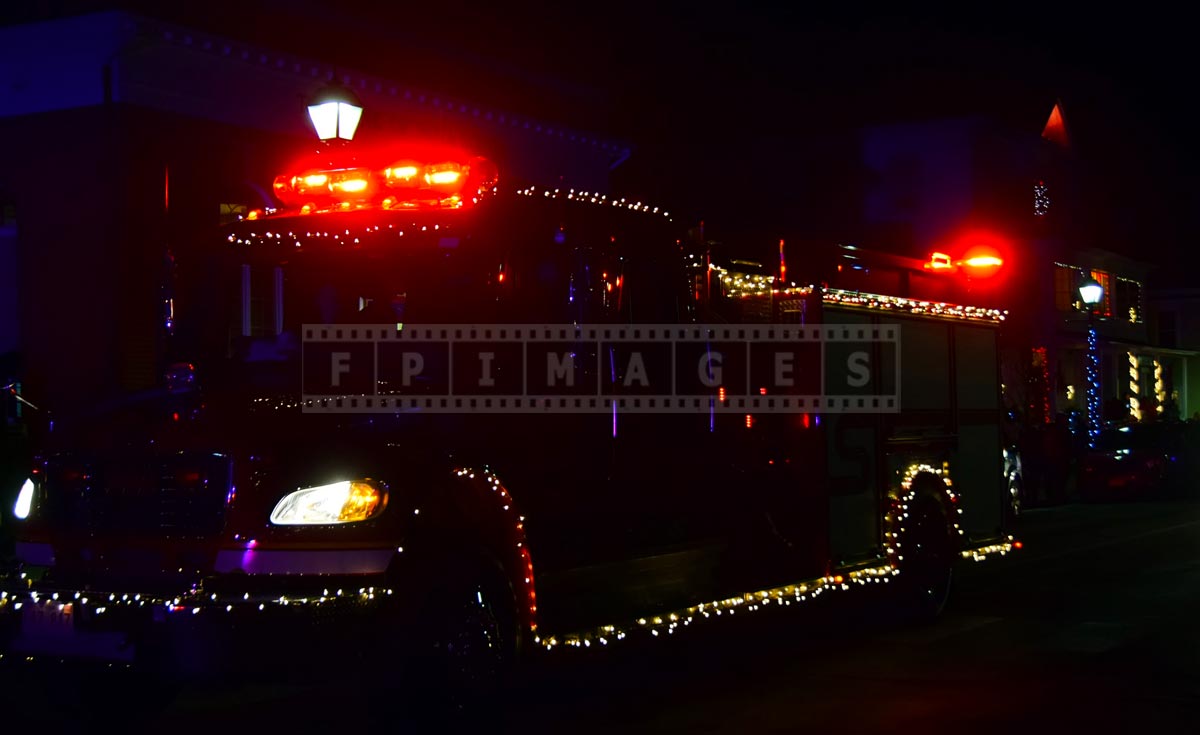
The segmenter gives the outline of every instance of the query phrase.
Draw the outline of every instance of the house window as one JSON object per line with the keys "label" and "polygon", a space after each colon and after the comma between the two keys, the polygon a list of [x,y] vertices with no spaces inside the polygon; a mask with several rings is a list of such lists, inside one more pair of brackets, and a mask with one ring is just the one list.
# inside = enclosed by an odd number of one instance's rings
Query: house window
{"label": "house window", "polygon": [[1056,309],[1060,311],[1069,311],[1081,309],[1080,295],[1078,289],[1083,277],[1082,271],[1075,267],[1056,263],[1056,268],[1054,276],[1055,300]]}
{"label": "house window", "polygon": [[1141,300],[1141,284],[1137,281],[1116,277],[1115,290],[1114,316],[1120,319],[1127,319],[1133,323],[1140,323],[1143,318]]}
{"label": "house window", "polygon": [[241,334],[245,337],[277,336],[282,331],[283,311],[283,295],[284,279],[281,267],[265,268],[242,265],[241,296]]}
{"label": "house window", "polygon": [[246,204],[234,203],[219,203],[219,224],[222,226],[240,221],[248,213],[249,209]]}

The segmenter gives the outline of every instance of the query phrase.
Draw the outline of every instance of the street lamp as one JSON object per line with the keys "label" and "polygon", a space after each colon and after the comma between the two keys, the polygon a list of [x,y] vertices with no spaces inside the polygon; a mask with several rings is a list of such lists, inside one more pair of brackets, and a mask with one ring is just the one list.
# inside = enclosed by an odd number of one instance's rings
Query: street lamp
{"label": "street lamp", "polygon": [[1099,363],[1095,313],[1096,306],[1103,300],[1104,287],[1093,278],[1089,277],[1080,285],[1079,290],[1081,298],[1088,308],[1088,319],[1087,394],[1087,427],[1089,447],[1095,448],[1095,442],[1100,430],[1100,396]]}
{"label": "street lamp", "polygon": [[308,106],[308,114],[318,137],[324,142],[329,143],[336,140],[352,141],[362,113],[361,103],[351,90],[339,85],[333,85],[320,90]]}
{"label": "street lamp", "polygon": [[1079,288],[1079,292],[1083,302],[1089,306],[1089,310],[1093,309],[1103,298],[1104,289],[1102,285],[1093,278],[1089,277],[1083,281]]}

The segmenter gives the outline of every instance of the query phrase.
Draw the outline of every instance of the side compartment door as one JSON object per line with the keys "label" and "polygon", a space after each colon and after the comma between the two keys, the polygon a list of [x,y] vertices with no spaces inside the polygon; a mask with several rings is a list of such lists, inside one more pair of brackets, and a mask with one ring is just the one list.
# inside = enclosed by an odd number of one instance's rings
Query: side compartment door
{"label": "side compartment door", "polygon": [[869,396],[892,391],[895,356],[871,338],[873,321],[870,315],[827,309],[825,313],[825,328],[834,327],[832,335],[827,331],[824,349],[824,389],[826,400],[836,400],[838,407],[820,417],[826,442],[829,502],[829,555],[834,564],[848,563],[876,556],[880,548],[880,525],[881,469],[879,461],[880,415],[877,411],[844,411],[841,402],[844,397],[853,402],[855,396]]}
{"label": "side compartment door", "polygon": [[963,517],[961,521],[969,537],[992,537],[1001,529],[1005,487],[1002,481],[1001,430],[1001,414],[995,327],[956,325],[954,329],[954,351],[956,382],[956,415],[958,440],[958,451],[952,466],[952,475],[956,489],[962,498]]}

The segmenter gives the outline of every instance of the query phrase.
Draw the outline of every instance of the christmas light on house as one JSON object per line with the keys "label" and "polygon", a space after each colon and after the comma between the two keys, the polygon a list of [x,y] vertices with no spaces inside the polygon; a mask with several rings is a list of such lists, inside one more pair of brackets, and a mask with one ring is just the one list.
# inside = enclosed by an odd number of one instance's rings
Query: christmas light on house
{"label": "christmas light on house", "polygon": [[1095,309],[1104,297],[1104,287],[1093,278],[1087,277],[1078,289],[1082,300],[1088,309],[1087,356],[1086,375],[1088,384],[1087,389],[1088,438],[1089,446],[1093,448],[1100,431],[1101,416],[1098,338],[1095,323]]}
{"label": "christmas light on house", "polygon": [[1094,326],[1088,329],[1087,380],[1087,405],[1089,446],[1094,448],[1096,439],[1100,432],[1100,390],[1099,363],[1096,330]]}
{"label": "christmas light on house", "polygon": [[1034,187],[1034,216],[1043,216],[1047,214],[1050,204],[1050,199],[1048,193],[1048,188],[1043,181],[1039,181]]}
{"label": "christmas light on house", "polygon": [[1156,408],[1156,412],[1160,414],[1164,412],[1165,407],[1164,405],[1167,399],[1163,377],[1163,367],[1162,362],[1158,359],[1153,359],[1155,386]]}
{"label": "christmas light on house", "polygon": [[1133,352],[1127,353],[1129,366],[1128,370],[1129,374],[1129,411],[1132,418],[1136,421],[1140,421],[1142,417],[1142,413],[1140,405],[1139,364],[1138,358]]}
{"label": "christmas light on house", "polygon": [[[1035,364],[1040,368],[1038,376],[1040,383],[1037,391],[1031,392],[1029,407],[1032,413],[1038,415],[1043,423],[1052,423],[1051,394],[1047,348],[1043,346],[1032,349]],[[1068,400],[1073,396],[1068,390]]]}

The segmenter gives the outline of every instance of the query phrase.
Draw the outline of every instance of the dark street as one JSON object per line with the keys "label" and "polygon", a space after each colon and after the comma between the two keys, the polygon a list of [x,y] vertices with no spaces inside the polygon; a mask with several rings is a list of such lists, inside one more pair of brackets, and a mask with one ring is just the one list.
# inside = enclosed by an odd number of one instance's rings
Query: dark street
{"label": "dark street", "polygon": [[[511,732],[908,732],[1183,731],[1194,717],[1200,697],[1200,635],[1195,626],[1200,607],[1200,507],[1191,501],[1110,505],[1068,505],[1032,511],[1022,517],[1017,530],[1025,548],[1005,558],[963,564],[949,608],[935,625],[889,625],[882,605],[872,605],[860,589],[823,599],[804,612],[788,609],[721,626],[697,626],[651,649],[613,648],[603,653],[560,649],[545,657],[512,699],[517,706],[490,721]],[[406,731],[439,730],[407,723],[399,703],[361,700],[348,686],[247,683],[183,687],[164,706],[151,704],[156,694],[131,690],[123,675],[94,675],[81,685],[70,672],[34,676],[21,664],[5,673],[6,718],[59,725],[97,719],[74,696],[83,685],[125,725],[140,723],[156,731],[211,731],[231,724],[311,731],[340,725],[391,722]],[[395,708],[396,716],[357,715]]]}

